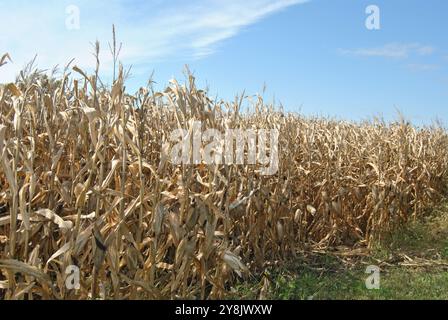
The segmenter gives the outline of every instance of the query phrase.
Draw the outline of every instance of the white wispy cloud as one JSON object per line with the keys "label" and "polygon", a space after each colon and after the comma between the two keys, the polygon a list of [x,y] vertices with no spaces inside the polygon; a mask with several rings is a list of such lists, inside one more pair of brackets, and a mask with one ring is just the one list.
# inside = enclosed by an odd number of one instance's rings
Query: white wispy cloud
{"label": "white wispy cloud", "polygon": [[407,68],[412,71],[419,72],[432,71],[440,69],[440,65],[434,64],[427,64],[413,63],[407,65]]}
{"label": "white wispy cloud", "polygon": [[[75,63],[82,67],[92,68],[95,62],[92,56],[92,43],[97,39],[102,43],[100,56],[103,70],[111,67],[111,58],[107,45],[111,38],[111,23],[116,25],[119,39],[123,42],[121,59],[134,66],[134,72],[152,62],[174,58],[202,58],[213,53],[223,41],[235,36],[245,28],[270,15],[297,4],[308,2],[308,0],[227,0],[223,1],[217,0],[164,1],[158,0],[147,1],[141,0],[128,1],[122,0],[43,0],[39,1],[22,0],[0,2],[0,53],[9,51],[14,63],[0,69],[0,81],[10,81],[16,72],[37,53],[39,66],[49,68],[57,64],[63,65],[75,57]],[[65,23],[68,16],[65,9],[70,5],[76,5],[80,11],[80,30],[68,30]]]}
{"label": "white wispy cloud", "polygon": [[377,47],[368,48],[346,49],[339,49],[339,52],[344,55],[358,56],[363,57],[379,57],[390,58],[403,59],[407,58],[412,55],[425,56],[430,55],[434,53],[435,49],[434,47],[428,45],[424,45],[417,43],[391,43],[383,46]]}

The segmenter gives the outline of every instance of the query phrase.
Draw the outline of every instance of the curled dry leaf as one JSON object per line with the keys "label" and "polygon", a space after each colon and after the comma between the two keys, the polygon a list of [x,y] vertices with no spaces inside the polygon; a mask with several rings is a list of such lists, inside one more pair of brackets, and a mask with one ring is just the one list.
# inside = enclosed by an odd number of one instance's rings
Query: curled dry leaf
{"label": "curled dry leaf", "polygon": [[225,251],[222,257],[225,263],[234,271],[241,277],[242,277],[243,273],[247,273],[248,271],[247,267],[242,263],[240,258],[233,253],[229,251]]}
{"label": "curled dry leaf", "polygon": [[64,220],[50,209],[40,209],[35,212],[35,214],[42,216],[59,226],[60,229],[66,231],[70,230],[73,226],[73,223],[70,221],[66,221]]}

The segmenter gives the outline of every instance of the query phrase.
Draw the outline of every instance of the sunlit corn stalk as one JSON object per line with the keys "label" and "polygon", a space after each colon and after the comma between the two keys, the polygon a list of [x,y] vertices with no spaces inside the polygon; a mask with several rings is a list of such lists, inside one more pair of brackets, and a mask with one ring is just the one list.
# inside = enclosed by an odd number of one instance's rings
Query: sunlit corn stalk
{"label": "sunlit corn stalk", "polygon": [[15,143],[15,151],[13,160],[12,165],[12,170],[14,174],[15,188],[13,188],[12,201],[11,219],[10,226],[10,257],[15,258],[17,224],[18,212],[18,203],[19,197],[18,190],[19,186],[18,175],[18,170],[20,154],[20,148],[22,137],[22,121],[23,105],[21,99],[20,101],[18,96],[13,102],[14,114],[14,121]]}

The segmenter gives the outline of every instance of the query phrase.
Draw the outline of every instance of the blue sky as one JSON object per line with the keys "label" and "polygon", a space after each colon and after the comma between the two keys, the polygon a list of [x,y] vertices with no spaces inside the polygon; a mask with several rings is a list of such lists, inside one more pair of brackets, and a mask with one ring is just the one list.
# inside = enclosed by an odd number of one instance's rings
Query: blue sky
{"label": "blue sky", "polygon": [[[266,83],[265,100],[281,102],[286,110],[356,120],[382,115],[388,120],[396,118],[396,108],[416,124],[429,123],[437,117],[448,124],[448,0],[311,0],[307,1],[293,0],[238,0],[144,1],[104,0],[100,1],[74,0],[22,0],[10,1],[0,0],[0,53],[9,52],[14,63],[0,68],[0,82],[11,81],[19,69],[37,53],[39,67],[51,69],[56,64],[65,65],[72,57],[81,68],[91,69],[94,64],[91,43],[98,39],[102,45],[101,64],[103,78],[107,80],[111,73],[111,58],[106,44],[111,39],[111,24],[115,22],[119,40],[123,42],[122,59],[125,65],[133,65],[132,77],[128,82],[128,88],[134,90],[144,84],[153,70],[160,87],[174,77],[183,80],[182,67],[187,64],[197,77],[200,86],[210,86],[210,93],[229,100],[245,89],[247,94],[258,94]],[[377,5],[380,10],[381,30],[368,30],[364,24],[368,16],[365,11],[368,5]],[[79,8],[79,29],[68,28],[66,22],[75,12],[70,9],[73,5]]]}

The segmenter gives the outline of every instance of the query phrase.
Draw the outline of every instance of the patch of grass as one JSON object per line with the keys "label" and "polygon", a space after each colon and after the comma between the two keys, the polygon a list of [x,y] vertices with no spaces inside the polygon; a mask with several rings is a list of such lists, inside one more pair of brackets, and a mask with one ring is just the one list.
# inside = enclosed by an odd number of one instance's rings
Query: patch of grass
{"label": "patch of grass", "polygon": [[[368,276],[362,269],[341,271],[336,273],[332,272],[322,272],[304,271],[299,274],[292,275],[288,273],[281,273],[273,279],[267,299],[296,300],[305,300],[309,299],[322,300],[369,300],[373,299],[386,300],[400,300],[404,299],[417,300],[448,300],[448,271],[433,271],[426,269],[409,269],[401,267],[395,267],[380,272],[380,289],[367,289],[365,283]],[[236,291],[242,298],[255,299],[259,297],[253,285],[244,285],[237,287]]]}
{"label": "patch of grass", "polygon": [[288,280],[280,278],[271,297],[275,299],[376,299],[448,299],[448,273],[444,272],[427,272],[424,270],[406,270],[403,268],[397,268],[381,274],[380,281],[380,289],[366,289],[365,280],[369,276],[360,270],[335,274],[325,274],[319,275],[314,273],[308,272]]}
{"label": "patch of grass", "polygon": [[[325,254],[314,254],[297,259],[288,266],[280,270],[270,269],[268,277],[270,286],[268,292],[264,297],[270,299],[327,299],[332,300],[363,299],[399,300],[403,299],[434,300],[448,300],[448,203],[446,203],[421,220],[411,222],[387,237],[371,251],[370,255],[353,259],[349,263],[331,253]],[[262,285],[260,279],[236,287],[234,294],[253,299],[259,297]],[[367,265],[380,265],[380,289],[367,289],[365,282],[368,276],[365,272]]]}
{"label": "patch of grass", "polygon": [[380,253],[385,251],[390,254],[403,253],[416,256],[436,259],[439,258],[448,258],[448,202],[447,202],[436,208],[429,214],[418,220],[407,223],[384,239],[383,242],[374,253]]}

